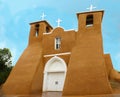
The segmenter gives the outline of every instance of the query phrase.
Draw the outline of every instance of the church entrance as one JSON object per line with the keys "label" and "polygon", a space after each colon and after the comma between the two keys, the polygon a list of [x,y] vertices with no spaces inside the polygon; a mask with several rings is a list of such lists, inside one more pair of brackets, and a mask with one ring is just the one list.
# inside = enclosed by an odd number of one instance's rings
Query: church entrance
{"label": "church entrance", "polygon": [[62,59],[58,57],[54,57],[52,58],[46,63],[44,71],[44,76],[43,87],[43,91],[62,91],[63,89],[65,78],[66,77],[66,73],[67,69],[66,64],[63,59]]}
{"label": "church entrance", "polygon": [[63,90],[64,80],[64,72],[50,72],[52,73],[48,73],[48,78],[47,82],[48,86],[47,87],[47,91],[62,91]]}

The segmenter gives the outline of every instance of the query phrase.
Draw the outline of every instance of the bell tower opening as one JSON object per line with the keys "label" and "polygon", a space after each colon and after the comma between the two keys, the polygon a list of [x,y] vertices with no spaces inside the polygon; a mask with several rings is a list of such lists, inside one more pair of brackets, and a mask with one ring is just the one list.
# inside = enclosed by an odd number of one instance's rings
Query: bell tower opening
{"label": "bell tower opening", "polygon": [[49,33],[51,31],[50,27],[47,26],[46,29],[46,33]]}
{"label": "bell tower opening", "polygon": [[39,26],[41,25],[37,24],[35,26],[36,33],[35,31],[35,36],[38,37],[39,35]]}
{"label": "bell tower opening", "polygon": [[29,45],[36,42],[41,42],[41,41],[43,38],[43,34],[48,33],[54,28],[48,23],[48,22],[44,20],[45,21],[39,21],[30,23],[31,26],[30,31],[29,41]]}
{"label": "bell tower opening", "polygon": [[103,17],[104,11],[102,10],[98,11],[91,11],[79,13],[77,13],[78,23],[78,30],[79,32],[83,31],[83,28],[85,30],[86,28],[87,32],[91,32],[91,30],[89,30],[89,28],[92,29],[93,33],[94,32],[98,31],[99,28],[101,31],[101,25]]}
{"label": "bell tower opening", "polygon": [[86,26],[88,26],[86,27],[93,26],[93,15],[87,15],[86,20]]}

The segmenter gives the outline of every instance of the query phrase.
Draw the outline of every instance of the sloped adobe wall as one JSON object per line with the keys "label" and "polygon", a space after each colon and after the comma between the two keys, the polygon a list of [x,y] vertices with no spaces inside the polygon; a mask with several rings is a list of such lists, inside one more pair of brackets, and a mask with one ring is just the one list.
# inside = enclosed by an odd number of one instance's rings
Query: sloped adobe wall
{"label": "sloped adobe wall", "polygon": [[[40,90],[39,93],[42,92],[42,82],[43,78],[41,72],[43,72],[43,66],[42,62],[40,62],[42,59],[42,48],[38,45],[40,44],[35,44],[31,46],[28,46],[26,50],[23,53],[18,61],[16,65],[12,71],[10,75],[5,84],[4,84],[2,89],[4,94],[7,95],[26,95],[32,93],[34,93],[34,91]],[[37,77],[39,73],[39,80],[38,79],[37,80],[35,75],[37,75]],[[38,85],[37,86],[35,85],[36,81],[39,81]],[[37,71],[39,70],[40,72]]]}

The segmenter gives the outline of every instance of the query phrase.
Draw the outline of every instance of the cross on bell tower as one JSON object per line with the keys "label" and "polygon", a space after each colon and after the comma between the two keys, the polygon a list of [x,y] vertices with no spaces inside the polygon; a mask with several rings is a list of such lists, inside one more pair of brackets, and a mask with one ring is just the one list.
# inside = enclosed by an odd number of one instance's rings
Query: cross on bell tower
{"label": "cross on bell tower", "polygon": [[95,7],[91,4],[89,8],[86,9],[90,9],[88,10],[93,11],[93,9],[97,8]]}
{"label": "cross on bell tower", "polygon": [[43,12],[41,17],[43,21],[45,19],[46,15],[43,13],[45,12]]}
{"label": "cross on bell tower", "polygon": [[60,22],[62,22],[62,20],[58,18],[58,20],[56,22],[58,23],[58,27],[60,27]]}

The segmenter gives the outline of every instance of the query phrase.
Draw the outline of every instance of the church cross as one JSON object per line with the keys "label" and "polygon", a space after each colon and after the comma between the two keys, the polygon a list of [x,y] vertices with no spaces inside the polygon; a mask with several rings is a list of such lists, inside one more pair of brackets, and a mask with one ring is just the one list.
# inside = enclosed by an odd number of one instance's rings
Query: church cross
{"label": "church cross", "polygon": [[56,22],[58,23],[58,27],[60,27],[60,22],[62,22],[61,18],[60,20],[59,18]]}
{"label": "church cross", "polygon": [[44,13],[44,11],[41,17],[43,21],[44,20],[46,16]]}
{"label": "church cross", "polygon": [[97,8],[95,7],[91,4],[89,8],[86,9],[90,9],[88,10],[93,11],[93,9]]}

